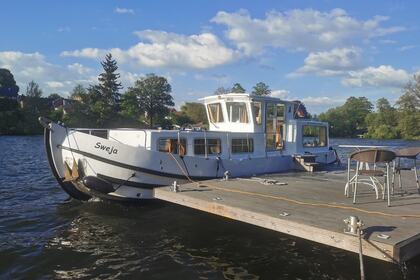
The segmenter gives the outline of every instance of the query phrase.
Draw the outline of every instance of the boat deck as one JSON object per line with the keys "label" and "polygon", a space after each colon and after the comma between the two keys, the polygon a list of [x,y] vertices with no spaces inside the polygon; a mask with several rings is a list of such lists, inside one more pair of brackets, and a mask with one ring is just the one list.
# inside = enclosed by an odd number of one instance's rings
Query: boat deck
{"label": "boat deck", "polygon": [[[363,233],[363,254],[374,258],[392,262],[402,262],[410,259],[420,253],[420,196],[417,191],[413,173],[407,174],[403,172],[403,192],[396,186],[394,195],[391,199],[392,207],[387,207],[386,201],[380,199],[376,201],[374,192],[368,185],[360,185],[356,204],[352,204],[352,199],[344,197],[344,187],[346,180],[346,171],[332,171],[328,172],[307,173],[303,172],[266,175],[261,177],[248,179],[210,180],[187,184],[179,186],[178,192],[174,192],[171,187],[155,188],[155,198],[203,211],[295,236],[353,252],[359,252],[359,237],[344,233],[346,226],[342,220],[352,215],[358,217],[364,222]],[[275,180],[279,184],[264,184],[264,179]],[[387,234],[388,240],[379,237]]]}

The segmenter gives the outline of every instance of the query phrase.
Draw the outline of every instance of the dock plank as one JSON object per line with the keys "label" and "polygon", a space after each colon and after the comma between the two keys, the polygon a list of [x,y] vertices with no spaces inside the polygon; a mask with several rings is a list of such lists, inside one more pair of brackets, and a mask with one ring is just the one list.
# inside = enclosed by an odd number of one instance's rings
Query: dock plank
{"label": "dock plank", "polygon": [[[364,221],[363,251],[365,255],[387,261],[400,262],[405,261],[420,253],[420,218],[394,217],[368,213],[366,211],[395,215],[406,215],[415,214],[420,216],[420,198],[415,187],[415,180],[404,182],[406,192],[403,196],[395,195],[392,199],[392,207],[387,207],[385,201],[376,199],[373,191],[367,186],[360,187],[361,192],[356,205],[351,204],[351,199],[344,196],[345,172],[324,172],[310,174],[301,172],[270,175],[263,178],[285,183],[285,185],[264,185],[260,179],[232,179],[228,181],[212,180],[181,185],[178,192],[173,192],[170,187],[155,188],[155,197],[162,200],[273,230],[353,252],[358,252],[359,245],[357,237],[343,233],[345,227],[343,219],[354,214]],[[380,239],[377,234],[384,234],[389,235],[390,239]],[[326,207],[318,205],[321,203],[330,205]],[[290,216],[281,216],[285,211]],[[410,174],[406,174],[405,178],[410,178]],[[317,205],[307,205],[312,202]]]}

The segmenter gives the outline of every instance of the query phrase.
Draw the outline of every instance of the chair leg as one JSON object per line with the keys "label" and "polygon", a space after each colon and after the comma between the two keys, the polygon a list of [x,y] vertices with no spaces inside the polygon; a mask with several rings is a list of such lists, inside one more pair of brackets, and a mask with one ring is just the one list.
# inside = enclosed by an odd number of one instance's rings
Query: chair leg
{"label": "chair leg", "polygon": [[375,180],[374,181],[373,177],[369,177],[372,183],[373,187],[374,191],[375,189],[376,199],[379,199],[378,189],[376,185]]}
{"label": "chair leg", "polygon": [[357,188],[358,184],[358,180],[359,166],[359,162],[357,162],[356,167],[356,171],[355,180],[353,194],[353,204],[357,203],[356,202]]}
{"label": "chair leg", "polygon": [[346,197],[350,197],[350,168],[351,160],[349,156],[347,164],[347,183],[345,187],[345,195]]}

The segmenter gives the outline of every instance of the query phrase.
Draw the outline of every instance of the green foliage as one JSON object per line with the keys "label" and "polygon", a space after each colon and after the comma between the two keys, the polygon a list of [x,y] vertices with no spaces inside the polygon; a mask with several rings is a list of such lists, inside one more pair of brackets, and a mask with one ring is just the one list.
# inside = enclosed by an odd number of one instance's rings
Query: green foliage
{"label": "green foliage", "polygon": [[49,95],[48,98],[49,99],[55,100],[63,97],[57,93],[53,93]]}
{"label": "green foliage", "polygon": [[170,119],[171,119],[173,124],[178,124],[176,125],[182,126],[188,124],[192,124],[193,122],[191,118],[184,112],[176,112],[176,111],[170,113]]}
{"label": "green foliage", "polygon": [[4,68],[0,68],[0,88],[8,88],[12,89],[15,93],[18,93],[19,92],[19,88],[16,84],[16,82],[13,75],[10,71],[10,70]]}
{"label": "green foliage", "polygon": [[330,132],[332,136],[337,137],[354,137],[366,131],[365,117],[372,111],[373,104],[365,97],[349,97],[346,101],[344,105],[334,108],[330,109],[326,112],[319,115],[319,120],[329,122],[330,126]]}
{"label": "green foliage", "polygon": [[219,95],[226,94],[231,92],[231,89],[230,88],[220,87],[216,89],[214,93],[215,95]]}
{"label": "green foliage", "polygon": [[259,96],[264,96],[269,95],[271,94],[271,90],[270,90],[269,86],[262,82],[258,82],[253,88],[252,94]]}
{"label": "green foliage", "polygon": [[147,115],[148,122],[149,127],[153,127],[154,123],[154,119],[159,116],[167,115],[169,111],[169,107],[174,105],[173,99],[171,95],[171,87],[166,78],[154,75],[155,74],[148,74],[147,76],[140,79],[136,81],[134,87],[129,88],[126,94],[132,97],[135,96],[137,97],[137,109],[129,108],[125,107],[124,110],[126,112],[143,112]]}
{"label": "green foliage", "polygon": [[0,87],[11,87],[16,86],[16,82],[13,75],[10,71],[10,70],[4,68],[0,68]]}
{"label": "green foliage", "polygon": [[31,97],[40,98],[42,95],[42,90],[40,89],[38,84],[32,80],[32,81],[28,83],[26,90],[26,96]]}
{"label": "green foliage", "polygon": [[190,119],[190,123],[197,124],[207,124],[207,116],[204,105],[202,103],[194,102],[186,102],[185,104],[181,106],[181,112],[185,114]]}
{"label": "green foliage", "polygon": [[244,93],[246,92],[244,88],[242,87],[240,83],[235,83],[232,88],[231,91],[233,93]]}
{"label": "green foliage", "polygon": [[136,93],[136,91],[132,90],[129,89],[126,93],[122,95],[120,106],[120,114],[125,118],[134,121],[139,120],[141,116],[141,111],[139,105],[138,97]]}
{"label": "green foliage", "polygon": [[122,86],[118,79],[120,78],[120,74],[115,72],[118,70],[117,62],[112,58],[112,54],[108,53],[105,57],[105,60],[101,62],[104,72],[99,75],[98,80],[99,81],[98,92],[100,93],[101,101],[112,107],[116,109],[119,103],[120,99],[120,95],[119,90],[121,90]]}
{"label": "green foliage", "polygon": [[420,75],[415,75],[412,81],[409,82],[403,90],[404,94],[400,97],[397,103],[399,115],[398,120],[398,128],[401,134],[402,138],[407,139],[420,139]]}

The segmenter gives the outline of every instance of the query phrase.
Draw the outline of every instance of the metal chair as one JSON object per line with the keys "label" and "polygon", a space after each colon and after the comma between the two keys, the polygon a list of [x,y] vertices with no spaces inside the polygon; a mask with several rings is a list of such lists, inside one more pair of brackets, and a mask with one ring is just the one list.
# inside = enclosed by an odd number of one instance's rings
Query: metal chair
{"label": "metal chair", "polygon": [[419,178],[418,180],[417,169],[417,164],[416,166],[417,157],[420,153],[420,147],[412,147],[408,148],[405,148],[396,150],[395,152],[396,156],[396,161],[395,159],[393,167],[392,186],[392,192],[394,191],[395,177],[396,174],[398,174],[399,180],[399,186],[400,190],[402,189],[401,172],[403,170],[412,170],[412,168],[405,167],[401,166],[401,158],[404,158],[413,160],[414,164],[414,173],[416,182],[417,190],[420,194]]}
{"label": "metal chair", "polygon": [[[375,190],[376,199],[379,199],[378,186],[381,187],[382,193],[382,199],[385,199],[385,191],[387,194],[387,203],[390,207],[390,184],[389,180],[390,176],[390,164],[396,156],[394,152],[388,150],[378,149],[369,149],[355,152],[350,155],[350,160],[356,161],[356,166],[355,173],[353,177],[348,176],[348,181],[345,188],[345,194],[348,195],[349,193],[350,186],[354,186],[353,195],[353,203],[356,203],[357,189],[359,182],[370,186]],[[385,164],[385,170],[377,170],[377,164],[381,164],[379,163]],[[377,177],[384,177],[384,181],[382,184]],[[373,169],[370,169],[369,164],[373,164]],[[360,178],[362,177],[368,177],[366,178]],[[350,172],[350,165],[349,168],[349,172]]]}

